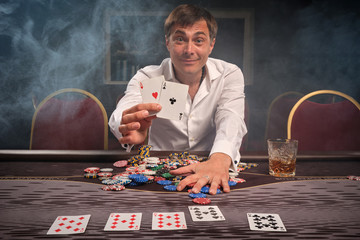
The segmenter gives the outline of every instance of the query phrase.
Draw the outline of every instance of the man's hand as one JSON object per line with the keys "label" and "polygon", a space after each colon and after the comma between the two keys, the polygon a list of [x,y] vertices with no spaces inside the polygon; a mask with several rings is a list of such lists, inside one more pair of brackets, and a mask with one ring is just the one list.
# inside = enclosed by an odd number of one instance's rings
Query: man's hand
{"label": "man's hand", "polygon": [[144,142],[146,138],[148,129],[151,125],[152,121],[157,116],[149,116],[149,112],[159,112],[161,109],[161,105],[154,103],[142,103],[144,104],[139,104],[132,107],[124,111],[123,110],[121,124],[119,127],[119,132],[124,136],[118,140],[122,144],[140,144]]}
{"label": "man's hand", "polygon": [[229,168],[231,164],[231,159],[228,155],[221,153],[213,153],[207,161],[196,164],[194,164],[174,170],[170,171],[171,174],[176,175],[188,175],[185,179],[180,182],[177,188],[178,191],[182,191],[188,184],[196,183],[192,189],[192,193],[196,193],[200,192],[201,188],[207,184],[211,184],[209,194],[216,194],[218,187],[221,186],[224,192],[230,192],[230,188],[228,184],[229,178]]}

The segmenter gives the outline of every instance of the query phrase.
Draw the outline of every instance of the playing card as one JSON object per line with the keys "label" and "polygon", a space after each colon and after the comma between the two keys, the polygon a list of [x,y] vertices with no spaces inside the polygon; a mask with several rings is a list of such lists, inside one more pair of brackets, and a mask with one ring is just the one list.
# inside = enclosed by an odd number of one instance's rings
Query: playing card
{"label": "playing card", "polygon": [[159,212],[155,212],[153,213],[152,224],[152,230],[170,230],[187,229],[187,227],[185,217],[183,212],[165,212],[161,213]]}
{"label": "playing card", "polygon": [[280,216],[277,214],[257,213],[247,213],[249,224],[251,230],[270,231],[281,231],[286,232],[285,226],[281,220]]}
{"label": "playing card", "polygon": [[73,234],[84,233],[91,215],[80,215],[78,216],[58,216],[50,228],[47,233],[48,235],[53,234]]}
{"label": "playing card", "polygon": [[225,218],[218,207],[219,206],[188,206],[193,221],[221,221],[225,220]]}
{"label": "playing card", "polygon": [[142,213],[111,213],[106,224],[104,228],[104,231],[120,231],[135,230],[139,230],[140,228]]}
{"label": "playing card", "polygon": [[163,81],[161,89],[161,95],[159,103],[162,107],[161,111],[157,115],[157,117],[175,120],[181,120],[184,114],[184,112],[189,86],[184,84],[176,83],[167,81]]}
{"label": "playing card", "polygon": [[158,103],[160,98],[161,92],[162,83],[165,81],[164,76],[161,76],[153,78],[144,80],[141,82],[140,83],[140,90],[142,95],[143,101],[143,103]]}

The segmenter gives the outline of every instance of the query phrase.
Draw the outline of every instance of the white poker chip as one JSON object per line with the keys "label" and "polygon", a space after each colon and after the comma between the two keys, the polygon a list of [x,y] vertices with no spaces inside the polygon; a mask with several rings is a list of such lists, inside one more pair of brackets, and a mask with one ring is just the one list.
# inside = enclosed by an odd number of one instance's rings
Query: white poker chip
{"label": "white poker chip", "polygon": [[229,172],[229,176],[232,177],[236,177],[238,174],[238,172]]}
{"label": "white poker chip", "polygon": [[157,157],[147,157],[149,158],[145,158],[144,160],[146,163],[155,164],[159,163],[160,161],[161,160]]}
{"label": "white poker chip", "polygon": [[102,168],[101,167],[100,172],[111,172],[114,170],[111,168]]}
{"label": "white poker chip", "polygon": [[144,171],[143,170],[142,174],[147,176],[151,176],[156,175],[156,171],[148,170]]}

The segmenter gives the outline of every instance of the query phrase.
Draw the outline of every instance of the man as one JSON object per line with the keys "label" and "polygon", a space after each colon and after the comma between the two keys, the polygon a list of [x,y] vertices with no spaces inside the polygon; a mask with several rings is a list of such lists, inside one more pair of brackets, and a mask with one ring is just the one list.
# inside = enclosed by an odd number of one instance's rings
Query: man
{"label": "man", "polygon": [[[204,185],[210,184],[210,194],[216,194],[217,189],[220,185],[225,193],[231,191],[228,185],[229,175],[229,169],[236,170],[236,164],[240,159],[239,149],[243,138],[247,131],[244,121],[244,81],[242,71],[235,65],[209,57],[214,47],[217,30],[217,25],[213,16],[203,8],[188,4],[179,6],[172,11],[166,20],[164,24],[166,45],[171,57],[166,59],[158,66],[149,66],[139,70],[137,74],[130,80],[125,95],[118,104],[116,109],[110,118],[109,123],[111,130],[119,140],[120,144],[142,144],[146,138],[149,128],[149,143],[153,150],[194,151],[210,151],[209,159],[204,162],[177,169],[169,172],[174,175],[186,175],[187,177],[179,183],[177,190],[181,191],[188,185],[194,183],[193,192],[197,194]],[[162,75],[166,80],[189,85],[187,100],[183,118],[177,121],[157,118],[153,116],[149,116],[149,112],[159,112],[161,108],[160,104],[150,103],[143,104],[140,89],[140,81]]]}

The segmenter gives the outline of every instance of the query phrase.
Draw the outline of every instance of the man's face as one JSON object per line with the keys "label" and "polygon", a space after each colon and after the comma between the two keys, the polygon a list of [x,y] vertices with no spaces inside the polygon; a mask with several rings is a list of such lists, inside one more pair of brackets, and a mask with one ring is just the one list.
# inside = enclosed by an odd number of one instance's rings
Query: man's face
{"label": "man's face", "polygon": [[177,74],[186,75],[198,75],[202,70],[202,68],[205,64],[213,48],[215,43],[215,39],[211,40],[209,35],[209,31],[205,20],[201,20],[197,22],[190,26],[183,27],[179,25],[174,25],[172,29],[170,37],[166,39],[166,44],[171,58]]}

